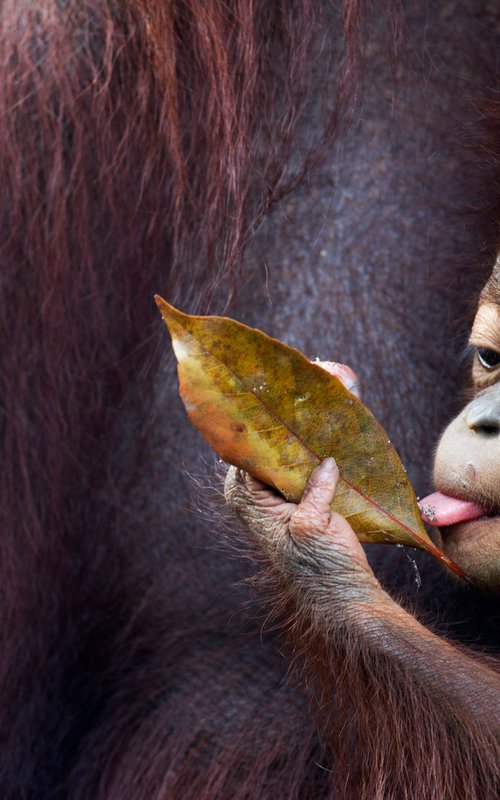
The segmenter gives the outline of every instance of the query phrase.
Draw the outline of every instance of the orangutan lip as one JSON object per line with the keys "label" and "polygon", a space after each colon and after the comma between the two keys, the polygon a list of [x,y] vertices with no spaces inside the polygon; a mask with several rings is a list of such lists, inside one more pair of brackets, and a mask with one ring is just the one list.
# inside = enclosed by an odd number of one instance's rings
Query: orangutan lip
{"label": "orangutan lip", "polygon": [[442,536],[446,538],[448,533],[451,535],[456,529],[466,525],[468,529],[470,529],[471,534],[475,525],[483,523],[497,519],[500,520],[500,515],[498,511],[494,511],[490,512],[487,512],[477,517],[462,520],[449,524],[438,526]]}
{"label": "orangutan lip", "polygon": [[452,525],[444,526],[439,528],[443,544],[453,541],[455,542],[459,541],[463,542],[471,540],[477,536],[481,536],[488,533],[490,528],[498,524],[497,519],[500,523],[500,516],[498,513],[491,515],[484,515],[474,519],[456,523]]}

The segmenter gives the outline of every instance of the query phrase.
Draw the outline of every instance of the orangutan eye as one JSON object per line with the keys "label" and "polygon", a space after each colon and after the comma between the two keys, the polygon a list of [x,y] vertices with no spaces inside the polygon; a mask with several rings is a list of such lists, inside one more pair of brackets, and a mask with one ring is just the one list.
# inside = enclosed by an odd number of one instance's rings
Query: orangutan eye
{"label": "orangutan eye", "polygon": [[479,362],[483,368],[490,371],[496,368],[500,363],[500,353],[494,350],[487,348],[481,347],[477,349],[477,357]]}

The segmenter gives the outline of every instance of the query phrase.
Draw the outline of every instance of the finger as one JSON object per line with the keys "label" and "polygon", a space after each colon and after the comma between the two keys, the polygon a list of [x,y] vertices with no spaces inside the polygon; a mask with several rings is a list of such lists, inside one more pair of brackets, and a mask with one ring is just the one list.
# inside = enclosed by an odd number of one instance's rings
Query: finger
{"label": "finger", "polygon": [[334,458],[326,458],[310,475],[302,500],[293,513],[290,520],[290,533],[300,538],[316,533],[326,532],[331,516],[331,508],[339,478],[338,469]]}
{"label": "finger", "polygon": [[263,483],[249,474],[234,467],[229,468],[225,481],[224,492],[226,501],[230,508],[241,518],[248,523],[249,520],[255,520],[257,512],[260,518],[267,512],[278,518],[283,522],[287,522],[296,507],[294,503],[290,503]]}
{"label": "finger", "polygon": [[255,505],[264,508],[275,509],[290,508],[290,515],[295,508],[295,504],[290,503],[270,487],[248,473],[242,471],[243,480],[250,495]]}
{"label": "finger", "polygon": [[361,397],[361,388],[358,376],[349,366],[340,363],[327,361],[319,361],[315,362],[323,369],[333,376],[337,377],[350,392],[359,398]]}

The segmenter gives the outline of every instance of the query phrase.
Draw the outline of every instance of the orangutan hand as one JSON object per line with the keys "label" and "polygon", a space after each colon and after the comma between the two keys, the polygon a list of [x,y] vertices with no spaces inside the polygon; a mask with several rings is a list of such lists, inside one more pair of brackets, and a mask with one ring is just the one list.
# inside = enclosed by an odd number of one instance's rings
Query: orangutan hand
{"label": "orangutan hand", "polygon": [[[244,472],[233,467],[229,469],[225,484],[225,494],[228,505],[239,518],[285,577],[303,588],[310,582],[309,594],[319,592],[322,601],[327,597],[337,603],[352,605],[356,598],[364,598],[372,590],[381,591],[368,563],[363,549],[346,519],[331,509],[339,477],[338,469],[333,458],[328,458],[311,473],[301,501],[298,505],[287,501],[261,482]],[[348,390],[360,397],[360,386],[357,376],[351,368],[344,364],[317,361],[318,365],[341,380]]]}
{"label": "orangutan hand", "polygon": [[268,487],[248,474],[233,467],[229,469],[225,484],[225,495],[227,503],[260,545],[287,583],[295,583],[300,590],[307,590],[310,599],[315,595],[320,601],[351,607],[360,601],[366,604],[375,592],[382,592],[368,563],[363,549],[347,520],[330,509],[340,475],[334,458],[327,458],[311,474],[301,501],[298,505],[288,502]]}

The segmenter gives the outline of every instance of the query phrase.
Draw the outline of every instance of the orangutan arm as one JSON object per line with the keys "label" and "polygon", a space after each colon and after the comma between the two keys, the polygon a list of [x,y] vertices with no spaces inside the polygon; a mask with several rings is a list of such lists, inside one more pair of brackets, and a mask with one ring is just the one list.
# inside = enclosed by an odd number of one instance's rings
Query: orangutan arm
{"label": "orangutan arm", "polygon": [[[352,764],[352,774],[348,779],[355,782],[358,791],[368,791],[370,776],[378,775],[382,784],[390,773],[392,785],[400,785],[403,793],[416,779],[419,770],[437,773],[457,791],[479,797],[482,781],[489,791],[499,776],[500,736],[500,677],[490,665],[433,634],[396,603],[380,586],[367,562],[364,551],[346,520],[330,510],[339,474],[332,459],[328,459],[312,474],[300,505],[288,503],[251,477],[231,468],[226,481],[227,502],[258,541],[271,563],[276,580],[277,600],[292,647],[304,667],[307,685],[315,696],[328,743],[336,753],[338,763],[344,763],[355,737],[361,762]],[[405,784],[398,771],[405,761]],[[460,763],[457,758],[458,749],[462,751]]]}

